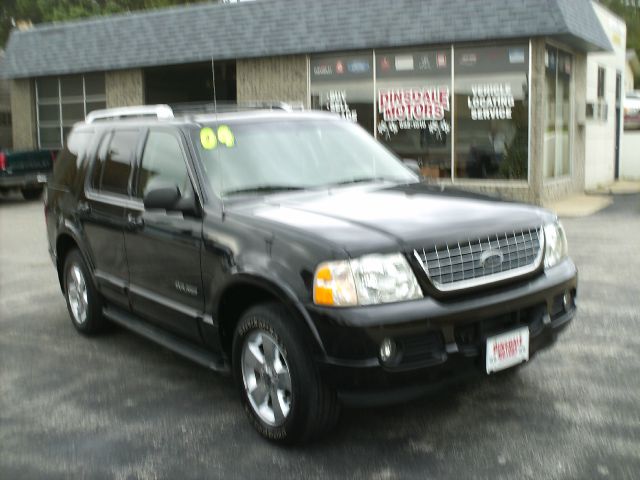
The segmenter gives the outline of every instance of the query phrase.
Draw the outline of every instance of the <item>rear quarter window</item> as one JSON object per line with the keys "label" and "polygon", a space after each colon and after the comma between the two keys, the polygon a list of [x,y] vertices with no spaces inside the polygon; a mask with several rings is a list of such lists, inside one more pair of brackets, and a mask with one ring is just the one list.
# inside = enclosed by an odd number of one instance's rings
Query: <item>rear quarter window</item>
{"label": "rear quarter window", "polygon": [[65,187],[69,187],[74,184],[79,170],[82,164],[86,159],[89,146],[93,137],[93,131],[72,131],[69,136],[65,147],[56,158],[53,167],[53,174],[51,183],[57,186]]}

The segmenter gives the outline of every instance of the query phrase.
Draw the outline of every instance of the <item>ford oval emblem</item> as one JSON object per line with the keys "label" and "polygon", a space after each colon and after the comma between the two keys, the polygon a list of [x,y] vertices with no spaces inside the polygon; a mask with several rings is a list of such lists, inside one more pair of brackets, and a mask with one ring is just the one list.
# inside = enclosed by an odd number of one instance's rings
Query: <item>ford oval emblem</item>
{"label": "ford oval emblem", "polygon": [[503,254],[500,250],[490,249],[483,252],[480,258],[480,264],[479,264],[481,268],[491,268],[491,269],[499,267],[502,263],[504,258]]}

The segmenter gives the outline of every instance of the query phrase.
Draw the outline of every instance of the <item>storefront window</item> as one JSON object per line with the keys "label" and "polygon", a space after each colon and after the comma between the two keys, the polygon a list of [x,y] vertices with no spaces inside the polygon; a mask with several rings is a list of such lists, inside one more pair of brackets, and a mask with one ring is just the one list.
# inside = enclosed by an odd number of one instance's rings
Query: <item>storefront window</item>
{"label": "storefront window", "polygon": [[71,76],[37,78],[36,83],[38,118],[38,136],[40,148],[55,149],[60,149],[73,125],[77,122],[83,120],[89,111],[106,108],[105,82],[103,73]]}
{"label": "storefront window", "polygon": [[526,180],[528,175],[528,87],[528,76],[529,54],[527,45],[455,48],[455,123],[454,127],[455,141],[455,177],[460,178],[483,179],[509,179]]}
{"label": "storefront window", "polygon": [[544,168],[544,178],[552,178],[569,175],[571,162],[571,133],[573,126],[573,107],[571,99],[572,59],[571,55],[553,47],[547,47],[545,54],[545,85],[547,100],[545,106]]}
{"label": "storefront window", "polygon": [[[501,46],[455,47],[403,50],[381,50],[369,53],[313,57],[310,62],[311,108],[331,111],[360,124],[402,158],[417,160],[424,176],[436,178],[527,180],[529,160],[529,47],[527,43]],[[559,102],[558,115],[553,115],[553,129],[557,123],[564,125],[570,118],[570,79],[559,75],[559,81],[553,83],[553,89],[558,88],[558,100],[554,90],[552,102]],[[558,142],[559,150],[548,154],[569,159],[568,142]],[[567,88],[555,85],[565,81]]]}
{"label": "storefront window", "polygon": [[408,51],[376,52],[376,64],[377,138],[402,158],[409,158],[417,160],[424,176],[451,178],[451,48]]}
{"label": "storefront window", "polygon": [[330,111],[338,114],[347,119],[358,123],[369,132],[373,134],[374,112],[373,101],[374,97],[373,86],[373,53],[365,53],[360,55],[354,54],[326,57],[315,57],[310,61],[311,103],[312,108]]}

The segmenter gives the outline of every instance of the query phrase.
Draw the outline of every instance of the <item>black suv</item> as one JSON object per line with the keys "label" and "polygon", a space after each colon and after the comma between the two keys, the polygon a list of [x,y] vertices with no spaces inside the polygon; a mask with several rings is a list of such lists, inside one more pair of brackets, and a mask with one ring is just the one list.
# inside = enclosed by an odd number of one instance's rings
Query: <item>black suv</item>
{"label": "black suv", "polygon": [[[515,367],[550,344],[575,315],[577,269],[568,256],[564,232],[555,215],[539,208],[472,195],[423,182],[395,156],[358,126],[323,112],[260,111],[174,116],[167,106],[97,112],[73,128],[46,190],[45,208],[50,250],[75,329],[86,335],[100,331],[111,320],[214,370],[233,373],[251,423],[267,438],[287,443],[304,441],[332,427],[343,404],[378,404],[412,399],[446,380],[473,372],[491,373]],[[126,118],[151,112],[153,117]]]}

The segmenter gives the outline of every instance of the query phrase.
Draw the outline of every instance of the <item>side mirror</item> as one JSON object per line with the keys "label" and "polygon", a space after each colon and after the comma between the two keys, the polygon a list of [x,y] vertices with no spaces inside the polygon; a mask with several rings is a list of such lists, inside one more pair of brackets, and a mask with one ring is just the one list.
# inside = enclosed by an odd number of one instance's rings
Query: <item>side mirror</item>
{"label": "side mirror", "polygon": [[181,212],[188,215],[197,216],[198,212],[195,196],[182,197],[177,187],[166,187],[151,190],[144,196],[143,201],[145,209],[162,209],[168,211]]}
{"label": "side mirror", "polygon": [[179,189],[175,187],[173,188],[160,188],[151,190],[144,196],[143,201],[145,209],[163,209],[169,211],[174,210],[181,197]]}

